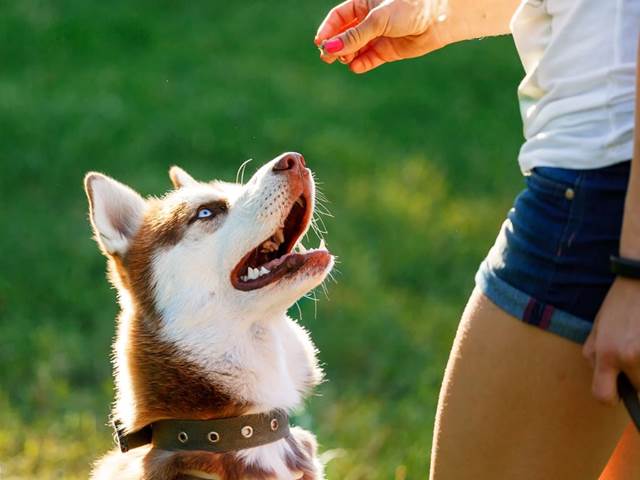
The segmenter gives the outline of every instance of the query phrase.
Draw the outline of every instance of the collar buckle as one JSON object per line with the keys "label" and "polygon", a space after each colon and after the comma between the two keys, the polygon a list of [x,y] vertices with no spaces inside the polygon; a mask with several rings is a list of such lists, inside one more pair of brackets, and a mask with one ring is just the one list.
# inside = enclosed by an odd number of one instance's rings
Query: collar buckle
{"label": "collar buckle", "polygon": [[123,454],[132,449],[151,443],[152,437],[152,426],[148,425],[137,431],[127,434],[121,421],[117,419],[112,419],[112,426],[114,430],[113,437],[115,443]]}

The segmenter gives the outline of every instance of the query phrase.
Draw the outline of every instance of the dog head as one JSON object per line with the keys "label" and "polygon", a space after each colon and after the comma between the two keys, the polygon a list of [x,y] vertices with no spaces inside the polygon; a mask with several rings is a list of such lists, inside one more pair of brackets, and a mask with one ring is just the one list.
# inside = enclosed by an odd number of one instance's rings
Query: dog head
{"label": "dog head", "polygon": [[300,242],[310,225],[315,205],[315,187],[312,174],[300,153],[286,153],[263,165],[246,184],[197,181],[182,169],[174,166],[169,173],[175,189],[161,198],[143,198],[132,189],[102,174],[89,172],[84,180],[90,207],[90,217],[96,238],[102,250],[112,261],[112,279],[117,287],[123,308],[130,304],[130,300],[148,315],[155,315],[174,332],[197,331],[199,327],[217,322],[240,326],[278,316],[302,296],[322,282],[333,266],[333,258],[322,243],[319,248],[306,251]]}

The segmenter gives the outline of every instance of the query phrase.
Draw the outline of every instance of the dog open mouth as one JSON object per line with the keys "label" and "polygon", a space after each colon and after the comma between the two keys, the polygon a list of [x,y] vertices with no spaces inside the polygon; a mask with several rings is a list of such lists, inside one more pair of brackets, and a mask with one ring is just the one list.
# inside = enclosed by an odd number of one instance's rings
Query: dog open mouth
{"label": "dog open mouth", "polygon": [[[244,256],[231,273],[231,282],[236,289],[246,291],[255,290],[266,286],[299,271],[304,267],[317,267],[328,264],[330,257],[322,239],[319,247],[308,251],[298,242],[310,223],[312,214],[312,204],[308,191],[304,191],[293,204],[282,226],[278,228],[272,235]],[[299,252],[293,251],[297,244]]]}

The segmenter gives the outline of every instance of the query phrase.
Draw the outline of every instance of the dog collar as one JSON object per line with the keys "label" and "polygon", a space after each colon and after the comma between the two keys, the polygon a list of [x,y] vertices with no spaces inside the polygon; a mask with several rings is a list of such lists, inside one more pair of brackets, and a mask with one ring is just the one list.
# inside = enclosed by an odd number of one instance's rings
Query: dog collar
{"label": "dog collar", "polygon": [[272,443],[285,437],[289,434],[288,414],[279,408],[269,412],[209,420],[179,420],[175,419],[161,420],[152,423],[135,432],[125,434],[123,426],[119,420],[113,420],[114,434],[114,440],[123,453],[135,448],[145,445],[150,444],[159,449],[171,451],[187,451],[196,450],[220,453],[240,450]]}

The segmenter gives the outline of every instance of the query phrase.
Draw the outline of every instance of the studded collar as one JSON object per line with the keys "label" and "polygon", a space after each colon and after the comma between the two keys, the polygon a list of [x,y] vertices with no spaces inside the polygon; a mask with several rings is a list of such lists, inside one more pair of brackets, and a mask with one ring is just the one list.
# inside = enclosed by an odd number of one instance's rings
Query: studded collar
{"label": "studded collar", "polygon": [[253,414],[210,420],[180,420],[174,419],[160,420],[144,427],[136,432],[125,434],[121,423],[117,420],[113,421],[114,432],[114,439],[123,453],[135,448],[148,444],[163,450],[174,451],[187,451],[196,450],[220,453],[242,450],[272,443],[285,437],[289,434],[288,414],[279,408],[265,413]]}

